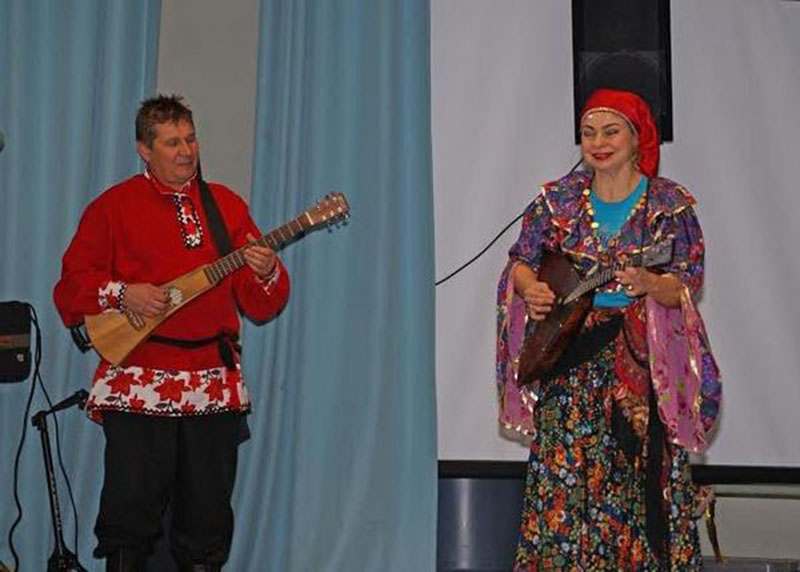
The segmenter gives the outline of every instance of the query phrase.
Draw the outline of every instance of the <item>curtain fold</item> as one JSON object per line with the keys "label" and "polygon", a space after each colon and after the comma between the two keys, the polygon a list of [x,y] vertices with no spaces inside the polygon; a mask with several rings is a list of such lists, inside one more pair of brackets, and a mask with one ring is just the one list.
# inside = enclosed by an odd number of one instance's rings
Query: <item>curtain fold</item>
{"label": "curtain fold", "polygon": [[292,276],[292,299],[284,313],[265,327],[245,326],[243,365],[254,402],[253,438],[243,446],[235,499],[236,531],[229,569],[237,570],[314,571],[423,571],[435,568],[436,471],[433,225],[429,92],[429,4],[427,0],[384,2],[353,0],[331,2],[262,0],[252,208],[254,218],[268,230],[295,216],[328,191],[342,191],[350,203],[352,219],[330,232],[316,231],[280,253]]}
{"label": "curtain fold", "polygon": [[[139,102],[154,90],[161,0],[124,1],[82,0],[55,2],[44,0],[6,0],[0,3],[0,129],[5,133],[6,147],[0,154],[0,300],[19,300],[32,303],[38,314],[43,340],[42,378],[53,403],[88,385],[97,358],[77,352],[52,303],[52,290],[60,272],[61,257],[87,203],[109,185],[139,170],[134,144],[134,118]],[[62,458],[72,484],[80,525],[78,553],[82,564],[91,570],[101,566],[90,555],[95,540],[91,532],[103,475],[101,430],[75,408],[58,413]],[[21,461],[19,486],[24,518],[14,534],[14,544],[24,570],[44,569],[54,546],[39,436],[29,425]],[[23,413],[31,381],[22,384],[0,385],[0,560],[10,565],[13,560],[6,537],[16,514],[13,492],[13,464],[23,424]],[[65,485],[59,473],[58,490],[66,542],[72,551],[75,527]],[[47,407],[44,397],[37,389],[30,414]],[[49,434],[55,450],[56,438],[52,417]]]}

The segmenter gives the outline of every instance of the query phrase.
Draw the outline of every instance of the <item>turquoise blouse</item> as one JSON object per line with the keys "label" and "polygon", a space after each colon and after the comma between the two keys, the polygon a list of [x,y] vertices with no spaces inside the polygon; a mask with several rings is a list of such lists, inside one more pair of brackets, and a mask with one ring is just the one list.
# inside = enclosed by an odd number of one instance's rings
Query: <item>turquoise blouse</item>
{"label": "turquoise blouse", "polygon": [[[615,202],[608,202],[601,200],[593,190],[590,195],[591,204],[594,211],[594,219],[599,225],[597,230],[603,245],[618,234],[623,225],[631,215],[633,209],[647,188],[648,177],[642,176],[636,188],[623,201]],[[594,299],[594,306],[606,308],[624,307],[631,303],[633,299],[622,292],[596,292]]]}

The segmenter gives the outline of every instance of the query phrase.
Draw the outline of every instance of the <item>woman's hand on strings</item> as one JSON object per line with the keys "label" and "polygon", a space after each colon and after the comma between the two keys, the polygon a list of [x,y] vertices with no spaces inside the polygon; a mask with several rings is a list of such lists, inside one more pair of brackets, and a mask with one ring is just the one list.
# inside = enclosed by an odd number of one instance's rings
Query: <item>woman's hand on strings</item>
{"label": "woman's hand on strings", "polygon": [[536,280],[529,283],[523,290],[522,295],[526,305],[526,309],[529,317],[536,321],[544,320],[546,316],[552,309],[556,297],[546,282]]}
{"label": "woman's hand on strings", "polygon": [[638,297],[649,293],[652,288],[653,280],[657,276],[641,267],[629,267],[622,270],[615,271],[615,276],[617,280],[623,287],[625,294],[631,297]]}
{"label": "woman's hand on strings", "polygon": [[555,296],[547,283],[538,280],[538,274],[533,269],[524,263],[520,263],[514,267],[512,277],[514,288],[518,295],[522,297],[525,303],[528,316],[532,319],[538,321],[543,320],[550,311],[555,301]]}

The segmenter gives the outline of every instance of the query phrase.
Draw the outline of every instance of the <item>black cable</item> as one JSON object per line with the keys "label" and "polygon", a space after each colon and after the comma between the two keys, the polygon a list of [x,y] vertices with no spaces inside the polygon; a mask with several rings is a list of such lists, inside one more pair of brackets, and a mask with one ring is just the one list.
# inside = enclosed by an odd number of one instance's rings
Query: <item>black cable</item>
{"label": "black cable", "polygon": [[453,277],[471,264],[486,252],[501,236],[521,218],[525,215],[525,211],[524,211],[518,215],[500,231],[501,232],[479,252],[471,259],[454,271],[449,274],[444,278],[435,282],[435,286],[438,286]]}
{"label": "black cable", "polygon": [[[14,531],[22,519],[23,511],[18,491],[19,469],[19,463],[27,431],[27,423],[30,413],[30,409],[37,382],[43,393],[50,409],[54,407],[40,374],[40,367],[42,356],[42,337],[37,314],[34,307],[30,304],[26,303],[30,313],[31,321],[35,328],[36,345],[34,355],[34,371],[31,386],[23,417],[23,426],[21,438],[16,454],[13,472],[13,491],[17,512],[17,516],[9,531],[8,538],[8,543],[14,559],[14,570],[20,570],[19,557],[14,547],[13,540]],[[78,558],[78,534],[79,528],[77,511],[71,485],[65,469],[60,444],[60,435],[57,416],[53,415],[55,431],[57,457],[69,496],[75,524],[74,540],[75,544],[75,554]]]}
{"label": "black cable", "polygon": [[[18,491],[19,469],[19,464],[22,451],[26,436],[30,409],[36,385],[34,380],[32,383],[23,415],[22,428],[22,432],[15,458],[13,473],[13,492],[17,513],[15,521],[13,522],[8,534],[8,543],[14,562],[14,570],[20,570],[20,560],[14,546],[13,539],[14,531],[21,521],[23,515],[23,511]],[[38,375],[41,359],[41,334],[37,321],[33,322],[36,324],[36,342],[34,379]],[[35,311],[31,305],[27,304],[30,312],[32,321],[35,320]]]}
{"label": "black cable", "polygon": [[[468,261],[442,279],[435,282],[435,286],[438,286],[456,275],[475,261],[480,257],[510,228],[521,218],[525,215],[525,210],[524,210],[504,227],[484,248]],[[582,162],[582,157],[571,169],[568,174],[573,173]]]}

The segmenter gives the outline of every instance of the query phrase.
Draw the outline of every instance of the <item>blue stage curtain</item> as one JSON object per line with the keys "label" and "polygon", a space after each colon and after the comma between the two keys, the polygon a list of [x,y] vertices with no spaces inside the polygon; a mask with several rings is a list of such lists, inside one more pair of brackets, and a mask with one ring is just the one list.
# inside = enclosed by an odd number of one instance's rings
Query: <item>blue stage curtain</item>
{"label": "blue stage curtain", "polygon": [[[154,90],[161,0],[68,0],[1,0],[0,5],[0,128],[5,134],[5,147],[0,156],[0,300],[19,300],[31,303],[37,311],[43,336],[42,378],[53,402],[87,386],[97,358],[77,352],[52,303],[52,289],[59,276],[61,259],[85,206],[107,186],[139,170],[134,144],[134,117],[139,101]],[[71,481],[80,520],[79,553],[82,564],[90,570],[100,570],[101,563],[93,560],[90,553],[95,541],[92,531],[102,479],[102,430],[75,408],[58,414],[63,460]],[[27,439],[21,459],[19,490],[25,515],[13,538],[23,570],[44,570],[54,546],[39,437],[28,421]],[[6,538],[16,513],[12,489],[14,457],[22,429],[24,409],[31,380],[21,384],[0,385],[0,560],[11,566],[14,561]],[[75,527],[64,481],[57,482],[67,543],[72,551]],[[31,413],[47,407],[38,389]],[[55,449],[55,433],[52,419],[49,432]]]}
{"label": "blue stage curtain", "polygon": [[422,0],[373,1],[262,0],[254,171],[251,205],[255,220],[270,228],[294,217],[329,190],[346,194],[353,217],[341,228],[313,233],[280,253],[294,280],[290,305],[277,319],[263,327],[245,327],[244,368],[255,406],[250,421],[254,437],[242,447],[235,502],[237,528],[230,564],[231,570],[417,572],[435,569],[436,449],[434,368],[434,311],[433,214],[429,90],[429,1]]}

